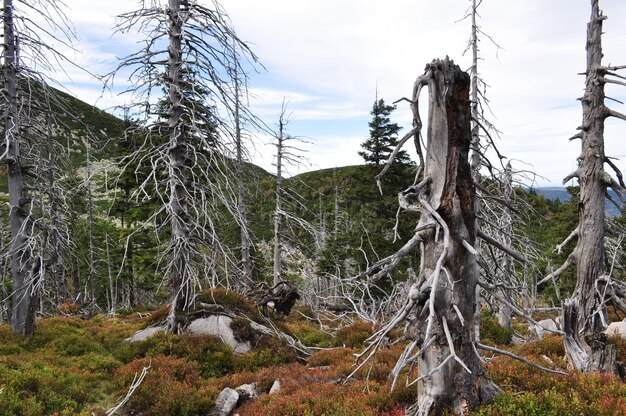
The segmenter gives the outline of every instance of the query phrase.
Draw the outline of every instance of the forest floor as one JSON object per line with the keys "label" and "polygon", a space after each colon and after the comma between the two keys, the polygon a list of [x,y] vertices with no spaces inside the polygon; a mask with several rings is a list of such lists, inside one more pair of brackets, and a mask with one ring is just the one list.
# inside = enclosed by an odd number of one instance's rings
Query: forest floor
{"label": "forest floor", "polygon": [[[408,386],[403,376],[392,393],[388,376],[403,348],[402,342],[381,350],[372,362],[365,365],[350,379],[345,378],[353,371],[354,359],[373,330],[371,325],[356,321],[334,322],[325,332],[303,307],[298,307],[287,318],[276,318],[280,327],[298,338],[305,344],[320,349],[307,358],[299,357],[294,350],[275,339],[260,340],[252,351],[243,355],[235,354],[215,337],[203,336],[159,334],[147,340],[130,344],[125,339],[154,320],[154,312],[138,312],[116,317],[95,316],[88,320],[67,316],[38,319],[36,335],[26,338],[13,334],[7,325],[0,326],[0,416],[66,415],[103,416],[123,398],[134,379],[145,367],[149,367],[145,379],[117,415],[207,415],[222,388],[257,382],[260,398],[245,403],[235,411],[240,415],[331,416],[404,415],[404,408],[415,400],[417,393],[416,385]],[[608,415],[626,415],[626,384],[614,376],[572,374],[565,376],[549,374],[507,357],[486,356],[485,367],[503,392],[493,403],[476,410],[474,415]],[[519,345],[509,345],[511,333],[499,327],[493,317],[484,315],[482,325],[482,341],[512,351],[542,366],[566,370],[562,340],[555,336],[547,336],[542,340]],[[614,339],[620,360],[626,363],[626,341]],[[267,394],[276,379],[283,386],[277,394]]]}

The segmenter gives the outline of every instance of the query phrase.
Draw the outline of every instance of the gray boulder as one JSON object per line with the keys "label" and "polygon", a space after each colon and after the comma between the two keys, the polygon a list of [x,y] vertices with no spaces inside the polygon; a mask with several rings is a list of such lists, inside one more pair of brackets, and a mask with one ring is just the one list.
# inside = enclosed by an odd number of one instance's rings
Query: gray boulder
{"label": "gray boulder", "polygon": [[240,386],[235,389],[239,395],[238,406],[244,403],[245,401],[253,399],[257,399],[258,397],[257,383],[253,383],[249,384],[245,384]]}
{"label": "gray boulder", "polygon": [[269,392],[270,395],[278,393],[281,390],[282,386],[280,380],[277,379],[273,384]]}
{"label": "gray boulder", "polygon": [[160,326],[151,326],[144,329],[138,331],[130,337],[123,341],[131,343],[137,342],[144,341],[150,338],[160,332],[164,331],[164,328]]}
{"label": "gray boulder", "polygon": [[623,321],[615,322],[610,323],[605,331],[605,334],[609,336],[616,336],[621,338],[622,339],[626,339],[626,320]]}
{"label": "gray boulder", "polygon": [[230,326],[232,319],[231,317],[220,315],[212,315],[208,317],[196,319],[189,324],[186,331],[191,334],[202,335],[211,335],[220,338],[223,342],[231,347],[235,353],[245,354],[251,350],[251,346],[249,342],[240,342],[236,340],[233,331]]}
{"label": "gray boulder", "polygon": [[230,388],[226,388],[221,391],[216,400],[215,406],[210,410],[209,415],[212,416],[228,416],[236,407],[239,400],[239,393],[235,390]]}
{"label": "gray boulder", "polygon": [[531,328],[532,333],[537,337],[535,338],[542,339],[546,333],[552,333],[549,331],[555,331],[560,330],[560,318],[558,317],[555,319],[546,319],[538,321],[538,325],[532,325]]}

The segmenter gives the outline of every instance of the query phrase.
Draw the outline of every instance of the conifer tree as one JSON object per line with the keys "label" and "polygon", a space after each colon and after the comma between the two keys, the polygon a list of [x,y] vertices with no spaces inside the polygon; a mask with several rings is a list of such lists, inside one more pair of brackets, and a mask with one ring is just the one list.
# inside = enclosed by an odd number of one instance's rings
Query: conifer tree
{"label": "conifer tree", "polygon": [[[398,143],[397,133],[401,130],[397,123],[391,122],[390,117],[391,112],[396,109],[395,105],[386,105],[382,98],[375,100],[371,113],[373,117],[371,122],[369,122],[370,132],[370,137],[364,141],[361,146],[364,150],[357,153],[363,157],[366,162],[378,165],[385,162],[389,157]],[[401,163],[408,163],[410,159],[406,151],[401,150],[396,157],[395,160]]]}

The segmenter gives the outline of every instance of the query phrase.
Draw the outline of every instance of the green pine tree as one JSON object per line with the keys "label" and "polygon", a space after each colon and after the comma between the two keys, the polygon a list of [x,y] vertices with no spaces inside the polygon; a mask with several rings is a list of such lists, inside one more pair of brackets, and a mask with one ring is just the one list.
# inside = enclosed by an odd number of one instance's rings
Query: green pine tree
{"label": "green pine tree", "polygon": [[[368,123],[370,130],[370,137],[365,140],[361,145],[364,150],[357,153],[363,157],[366,162],[378,165],[385,162],[389,157],[398,143],[398,139],[397,134],[401,128],[397,123],[391,122],[390,117],[391,112],[397,108],[393,105],[386,105],[383,99],[378,99],[374,103],[371,113],[373,117],[371,122]],[[402,163],[409,163],[410,159],[406,151],[402,150],[397,154],[395,161]]]}

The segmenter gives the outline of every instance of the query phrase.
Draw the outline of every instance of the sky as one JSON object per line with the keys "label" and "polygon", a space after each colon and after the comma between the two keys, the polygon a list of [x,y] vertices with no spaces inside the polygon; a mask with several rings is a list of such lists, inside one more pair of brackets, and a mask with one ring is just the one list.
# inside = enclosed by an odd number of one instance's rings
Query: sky
{"label": "sky", "polygon": [[[470,0],[313,0],[222,0],[222,4],[240,38],[248,43],[265,68],[249,74],[250,107],[269,126],[276,127],[283,99],[288,103],[288,133],[305,138],[307,164],[290,168],[291,175],[302,171],[363,163],[357,153],[368,134],[368,123],[376,94],[389,103],[411,94],[413,83],[432,59],[448,56],[466,70],[471,66],[471,54],[464,54],[471,28],[469,19],[462,20],[470,5]],[[528,0],[518,1],[484,0],[479,10],[479,26],[490,38],[483,36],[480,45],[479,74],[489,86],[486,92],[491,111],[486,118],[502,132],[497,144],[501,153],[510,159],[515,169],[535,172],[537,185],[559,185],[563,177],[575,169],[581,143],[568,141],[582,121],[582,110],[577,98],[583,94],[584,77],[576,74],[585,71],[585,34],[590,12],[589,0]],[[140,39],[131,35],[112,35],[116,15],[133,9],[140,2],[124,0],[66,0],[68,16],[75,26],[77,39],[74,43],[79,53],[70,54],[76,62],[93,73],[104,74],[114,70],[118,58],[139,48]],[[105,109],[125,103],[126,97],[117,93],[125,87],[124,79],[118,80],[113,89],[104,91],[97,79],[74,68],[56,75],[65,88],[79,98]],[[600,6],[608,17],[604,24],[604,64],[626,65],[626,2],[622,0],[602,0]],[[619,158],[616,164],[626,171],[626,122],[608,119],[605,136],[607,155]],[[254,162],[272,172],[272,147],[266,144],[268,138],[259,133],[252,156]],[[411,115],[407,103],[400,103],[391,118],[407,131],[411,128]],[[607,96],[626,102],[626,88],[611,85],[607,87]],[[606,100],[611,108],[626,114],[625,105]]]}

